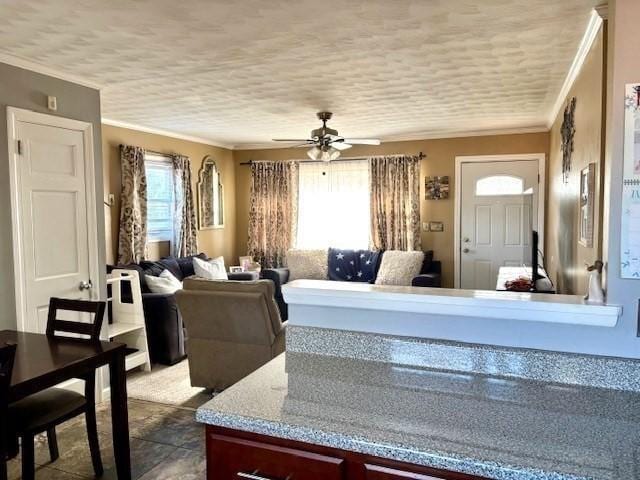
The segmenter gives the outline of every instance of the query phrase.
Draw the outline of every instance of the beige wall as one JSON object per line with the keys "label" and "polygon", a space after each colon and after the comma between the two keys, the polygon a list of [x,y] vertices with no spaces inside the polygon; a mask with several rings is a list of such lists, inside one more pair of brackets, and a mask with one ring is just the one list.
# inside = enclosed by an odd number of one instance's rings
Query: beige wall
{"label": "beige wall", "polygon": [[[549,273],[560,293],[575,294],[582,294],[586,292],[588,277],[585,267],[585,262],[591,264],[597,259],[602,257],[601,249],[602,175],[603,144],[602,139],[603,85],[604,38],[601,30],[567,98],[576,97],[574,149],[571,170],[567,183],[563,181],[562,171],[561,130],[564,108],[558,115],[550,131],[550,146],[547,223],[546,256]],[[590,163],[596,163],[596,186],[594,208],[594,226],[593,247],[589,248],[579,244],[580,192],[580,171]]]}
{"label": "beige wall", "polygon": [[[227,265],[237,265],[235,210],[234,205],[236,178],[232,151],[222,148],[107,125],[102,125],[104,169],[104,183],[105,199],[109,193],[115,194],[115,205],[110,208],[105,206],[105,220],[107,235],[107,263],[113,263],[117,255],[117,244],[121,182],[119,144],[125,144],[138,146],[163,153],[178,153],[190,157],[192,166],[192,184],[194,195],[196,195],[197,174],[203,159],[207,154],[212,156],[221,172],[224,191],[225,224],[223,229],[198,231],[198,239],[199,249],[212,257],[223,255]],[[167,241],[148,245],[149,258],[156,259],[169,253],[169,246]]]}
{"label": "beige wall", "polygon": [[[385,143],[376,147],[354,147],[348,151],[347,156],[365,156],[389,154],[416,154],[421,151],[427,155],[421,166],[421,221],[444,221],[444,233],[422,232],[422,248],[435,250],[435,258],[442,261],[444,286],[453,287],[453,240],[454,194],[453,189],[455,157],[465,155],[478,155],[543,153],[548,154],[549,138],[548,133],[458,138]],[[236,250],[240,256],[246,254],[249,204],[250,174],[249,166],[240,166],[239,163],[251,160],[275,160],[298,159],[305,155],[304,149],[270,149],[266,150],[254,150],[234,151],[234,159],[236,163],[236,209],[237,243]],[[424,177],[428,175],[449,175],[451,184],[449,200],[431,201],[424,200]]]}

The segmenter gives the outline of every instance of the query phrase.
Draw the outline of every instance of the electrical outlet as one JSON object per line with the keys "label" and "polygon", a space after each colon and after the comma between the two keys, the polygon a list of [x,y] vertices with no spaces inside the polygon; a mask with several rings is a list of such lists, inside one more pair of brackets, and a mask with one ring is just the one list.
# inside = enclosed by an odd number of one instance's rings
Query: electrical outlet
{"label": "electrical outlet", "polygon": [[109,193],[111,194],[108,194],[108,198],[107,203],[111,206],[113,206],[115,202],[115,195],[113,193]]}

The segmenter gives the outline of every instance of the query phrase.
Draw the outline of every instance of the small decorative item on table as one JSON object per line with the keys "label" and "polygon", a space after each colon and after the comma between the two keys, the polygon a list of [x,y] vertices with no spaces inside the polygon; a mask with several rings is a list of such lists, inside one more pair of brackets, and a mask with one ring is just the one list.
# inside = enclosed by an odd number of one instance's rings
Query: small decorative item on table
{"label": "small decorative item on table", "polygon": [[434,200],[449,199],[449,176],[426,176],[425,179],[425,200]]}
{"label": "small decorative item on table", "polygon": [[240,273],[244,271],[242,266],[231,266],[229,270],[231,274],[232,273]]}
{"label": "small decorative item on table", "polygon": [[243,270],[241,271],[248,271],[249,267],[254,261],[252,257],[250,256],[240,256],[239,259],[239,263]]}
{"label": "small decorative item on table", "polygon": [[525,292],[530,292],[533,288],[533,284],[531,278],[526,276],[521,276],[515,279],[505,282],[505,286],[506,290],[510,291]]}

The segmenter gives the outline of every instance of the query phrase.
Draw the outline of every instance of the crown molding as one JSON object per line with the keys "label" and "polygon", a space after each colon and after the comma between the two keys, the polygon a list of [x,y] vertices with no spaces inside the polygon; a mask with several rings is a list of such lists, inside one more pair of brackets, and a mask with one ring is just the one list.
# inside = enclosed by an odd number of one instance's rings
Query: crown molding
{"label": "crown molding", "polygon": [[100,84],[90,81],[78,76],[71,74],[28,60],[12,55],[0,52],[0,63],[4,63],[16,67],[40,74],[66,81],[97,90],[101,90],[103,88]]}
{"label": "crown molding", "polygon": [[592,46],[603,23],[603,19],[606,19],[608,9],[606,5],[601,5],[592,10],[588,25],[567,75],[554,104],[547,119],[547,126],[549,130],[555,121],[561,110],[563,105],[581,70]]}
{"label": "crown molding", "polygon": [[[546,133],[550,129],[545,125],[535,125],[522,127],[499,129],[467,130],[427,131],[403,135],[394,135],[381,138],[381,143],[386,143],[408,141],[435,140],[439,139],[487,136],[509,135],[535,133]],[[292,147],[270,142],[268,143],[255,143],[237,144],[233,145],[233,150],[260,150],[277,149],[294,148]]]}
{"label": "crown molding", "polygon": [[133,130],[162,136],[202,144],[231,150],[235,149],[233,145],[215,141],[201,137],[186,135],[171,131],[144,126],[142,125],[119,121],[102,117],[101,122],[106,125]]}

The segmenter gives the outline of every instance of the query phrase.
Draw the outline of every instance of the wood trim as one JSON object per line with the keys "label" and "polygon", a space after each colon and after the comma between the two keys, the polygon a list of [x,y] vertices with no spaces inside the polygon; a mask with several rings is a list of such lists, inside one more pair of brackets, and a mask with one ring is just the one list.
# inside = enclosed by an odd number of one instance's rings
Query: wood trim
{"label": "wood trim", "polygon": [[[421,466],[349,451],[269,436],[215,426],[206,425],[207,461],[208,467],[210,462],[209,453],[209,444],[223,438],[226,441],[246,441],[268,446],[274,446],[286,449],[340,459],[344,459],[344,480],[373,480],[367,473],[367,469],[371,470],[374,465],[381,471],[402,471],[408,480],[489,480],[484,477]],[[231,480],[217,475],[208,468],[208,480]]]}

